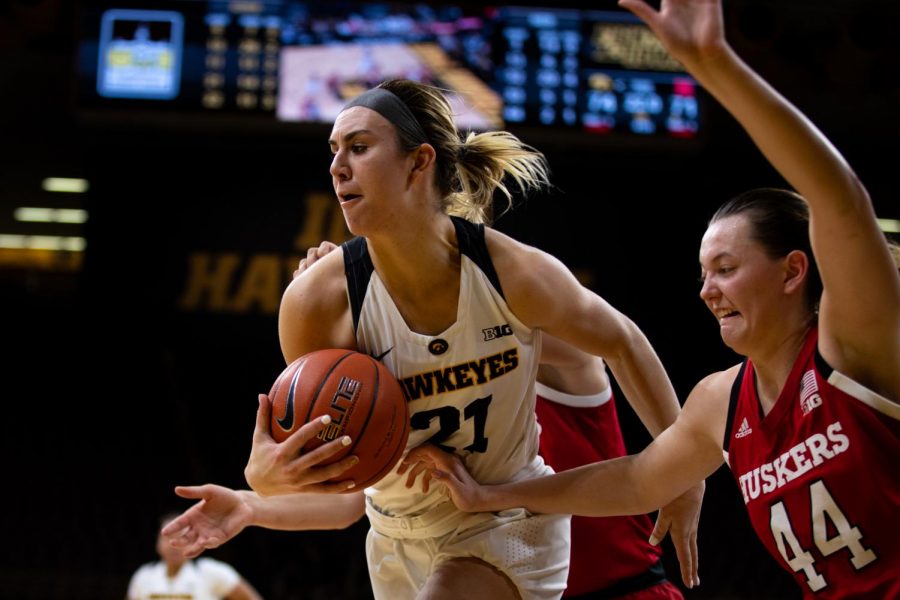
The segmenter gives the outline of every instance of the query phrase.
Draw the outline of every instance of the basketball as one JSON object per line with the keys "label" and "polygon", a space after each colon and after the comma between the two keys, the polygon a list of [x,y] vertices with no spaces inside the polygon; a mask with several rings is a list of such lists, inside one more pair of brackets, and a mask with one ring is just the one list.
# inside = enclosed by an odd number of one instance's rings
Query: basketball
{"label": "basketball", "polygon": [[269,394],[272,409],[270,427],[272,438],[281,443],[303,425],[327,414],[333,419],[320,433],[303,447],[304,453],[344,435],[350,435],[351,444],[323,464],[334,462],[352,454],[360,458],[358,463],[331,481],[353,480],[357,485],[346,492],[353,492],[374,484],[384,477],[397,463],[405,449],[410,429],[406,395],[400,383],[384,365],[367,354],[344,349],[324,349],[311,352],[297,359],[287,366],[276,379]]}

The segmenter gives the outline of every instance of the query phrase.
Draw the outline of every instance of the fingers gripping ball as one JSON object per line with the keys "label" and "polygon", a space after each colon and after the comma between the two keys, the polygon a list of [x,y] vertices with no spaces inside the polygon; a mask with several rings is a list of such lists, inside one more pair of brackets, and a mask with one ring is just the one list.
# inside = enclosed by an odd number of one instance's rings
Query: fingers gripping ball
{"label": "fingers gripping ball", "polygon": [[342,349],[325,349],[308,353],[288,365],[275,381],[269,394],[272,409],[270,427],[272,438],[281,443],[304,424],[327,414],[333,419],[319,434],[303,447],[304,453],[344,435],[350,435],[351,444],[326,462],[333,462],[352,454],[359,458],[359,462],[333,480],[354,480],[357,486],[347,491],[355,491],[376,483],[396,465],[406,447],[410,429],[406,395],[400,383],[382,363],[363,353]]}

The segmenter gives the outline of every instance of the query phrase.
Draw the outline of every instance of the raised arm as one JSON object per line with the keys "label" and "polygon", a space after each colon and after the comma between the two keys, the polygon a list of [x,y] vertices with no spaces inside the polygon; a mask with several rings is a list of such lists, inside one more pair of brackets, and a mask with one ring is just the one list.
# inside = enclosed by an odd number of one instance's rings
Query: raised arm
{"label": "raised arm", "polygon": [[620,4],[644,20],[672,55],[734,116],[773,166],[810,205],[810,238],[824,286],[819,315],[820,351],[833,367],[895,400],[900,398],[900,344],[900,279],[876,220],[868,193],[842,155],[812,122],[741,60],[725,40],[721,0],[663,0],[658,12],[641,0],[620,0]]}

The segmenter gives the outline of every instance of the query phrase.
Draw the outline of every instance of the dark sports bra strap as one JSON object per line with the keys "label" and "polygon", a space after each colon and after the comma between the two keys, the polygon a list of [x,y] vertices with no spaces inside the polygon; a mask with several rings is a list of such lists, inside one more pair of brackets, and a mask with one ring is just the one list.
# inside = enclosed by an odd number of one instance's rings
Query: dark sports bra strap
{"label": "dark sports bra strap", "polygon": [[746,358],[742,364],[733,384],[731,391],[723,441],[723,450],[728,453],[730,440],[733,427],[733,422],[737,407],[740,391],[742,385],[747,364]]}
{"label": "dark sports bra strap", "polygon": [[483,224],[474,224],[460,217],[451,216],[456,232],[460,253],[470,258],[488,278],[501,297],[505,297],[486,245],[485,236],[485,228]]}
{"label": "dark sports bra strap", "polygon": [[[374,271],[374,266],[369,255],[365,238],[356,237],[342,244],[348,293],[353,320],[354,332],[357,330],[362,306],[371,276]],[[484,230],[484,225],[472,223],[459,217],[452,217],[461,254],[468,256],[485,274],[498,293],[503,297],[503,291],[486,246]]]}
{"label": "dark sports bra strap", "polygon": [[365,238],[361,237],[356,237],[342,244],[342,245],[349,300],[352,313],[354,334],[357,330],[362,306],[371,275],[374,270],[374,266],[369,255]]}

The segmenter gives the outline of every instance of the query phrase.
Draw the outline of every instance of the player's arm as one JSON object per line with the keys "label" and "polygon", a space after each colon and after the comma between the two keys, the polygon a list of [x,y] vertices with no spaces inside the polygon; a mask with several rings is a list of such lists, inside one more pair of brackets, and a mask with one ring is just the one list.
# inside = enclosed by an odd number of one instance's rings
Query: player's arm
{"label": "player's arm", "polygon": [[508,303],[518,318],[531,327],[537,328],[583,351],[603,358],[629,402],[644,407],[644,412],[655,411],[659,418],[648,419],[658,432],[675,420],[680,408],[674,389],[662,364],[646,337],[633,321],[614,308],[601,297],[584,287],[561,262],[547,253],[520,243],[494,230],[487,230],[488,247],[497,268]]}
{"label": "player's arm", "polygon": [[246,490],[247,501],[251,504],[254,516],[251,524],[270,529],[290,531],[344,529],[357,522],[365,513],[364,495],[361,489],[359,492],[337,495],[306,494],[302,493],[293,495],[273,497],[260,497],[252,492]]}
{"label": "player's arm", "polygon": [[471,512],[504,510],[513,507],[524,507],[535,513],[573,514],[591,517],[644,514],[668,503],[714,472],[723,463],[722,444],[730,384],[736,373],[731,370],[706,377],[691,393],[678,419],[639,454],[599,462],[550,475],[501,485],[483,486],[474,481],[458,458],[429,445],[414,448],[402,461],[404,465],[425,465],[436,481],[447,486],[451,499],[460,509]]}
{"label": "player's arm", "polygon": [[[544,335],[537,381],[563,393],[582,396],[598,394],[610,386],[603,359],[583,352],[549,335]],[[699,584],[697,533],[705,482],[700,482],[684,494],[659,509],[649,541],[656,546],[669,534],[678,559],[683,582],[689,588]],[[657,437],[670,423],[666,415],[638,402],[630,402],[652,436]]]}
{"label": "player's arm", "polygon": [[[602,358],[582,351],[550,335],[544,335],[537,381],[561,392],[576,395],[590,395],[602,392],[610,386],[605,364]],[[675,420],[680,408],[667,403],[662,406],[646,402],[644,398],[636,398],[626,397],[626,399],[652,437],[656,437]]]}
{"label": "player's arm", "polygon": [[712,94],[743,127],[766,158],[811,206],[810,237],[824,286],[818,319],[820,352],[833,367],[895,400],[900,399],[900,345],[897,333],[900,329],[900,279],[879,227],[868,193],[843,156],[809,119],[741,60],[725,40],[721,4],[704,0],[678,0],[665,3],[659,12],[640,0],[621,0],[621,4],[644,20],[668,50]]}
{"label": "player's arm", "polygon": [[285,360],[288,364],[297,358],[311,351],[328,348],[343,348],[356,350],[356,342],[353,329],[347,292],[342,250],[328,252],[315,260],[315,268],[302,266],[283,294],[278,317],[279,340]]}
{"label": "player's arm", "polygon": [[[301,452],[302,448],[328,424],[320,418],[305,424],[279,444],[270,435],[271,403],[265,395],[260,395],[251,453],[244,472],[247,482],[254,491],[265,496],[303,492],[331,493],[342,492],[353,486],[353,481],[331,481],[358,462],[357,456],[351,455],[331,464],[319,465],[341,451],[345,447],[346,437],[337,438],[308,452]],[[314,268],[309,268],[294,278],[284,293],[279,312],[279,338],[283,354],[287,364],[314,350],[329,348],[356,349],[346,287],[342,252],[336,251],[321,258]]]}
{"label": "player's arm", "polygon": [[[673,387],[658,356],[641,330],[628,318],[597,295],[582,286],[564,265],[548,254],[521,244],[501,234],[488,236],[490,250],[500,273],[510,274],[505,279],[501,274],[501,284],[512,309],[522,321],[591,354],[603,357],[624,394],[652,435],[660,437],[679,415],[680,407]],[[651,539],[655,544],[671,531],[685,583],[690,586],[698,582],[696,534],[705,484],[702,477],[663,502],[644,507],[640,512],[660,510]]]}
{"label": "player's arm", "polygon": [[[560,392],[582,396],[597,394],[607,389],[610,384],[602,359],[579,350],[549,335],[544,335],[537,380]],[[657,545],[669,534],[678,559],[683,581],[688,588],[699,584],[697,534],[705,482],[700,482],[685,493],[666,505],[660,507],[649,540],[651,544]],[[675,420],[670,410],[658,410],[656,405],[633,401],[629,398],[631,405],[651,435],[655,438]]]}
{"label": "player's arm", "polygon": [[181,497],[197,500],[195,504],[163,528],[161,534],[174,546],[181,549],[182,553],[189,558],[199,555],[206,549],[220,546],[237,535],[248,526],[257,526],[277,530],[302,530],[343,529],[355,523],[364,513],[364,499],[361,492],[340,495],[298,494],[263,497],[249,490],[235,490],[210,484],[201,486],[177,487],[175,492]]}
{"label": "player's arm", "polygon": [[541,354],[537,380],[543,384],[567,394],[578,395],[594,395],[604,391],[611,385],[602,358],[584,352],[550,335],[543,335]]}

